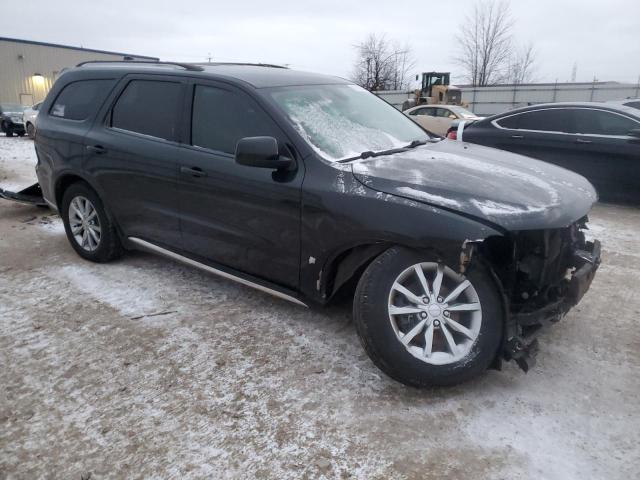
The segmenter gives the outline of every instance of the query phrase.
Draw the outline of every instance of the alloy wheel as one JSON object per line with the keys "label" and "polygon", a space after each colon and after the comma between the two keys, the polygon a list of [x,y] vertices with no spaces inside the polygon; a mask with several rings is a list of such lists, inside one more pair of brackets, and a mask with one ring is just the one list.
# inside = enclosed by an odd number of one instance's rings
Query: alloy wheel
{"label": "alloy wheel", "polygon": [[388,311],[391,324],[398,339],[410,354],[423,362],[434,365],[444,365],[458,362],[468,355],[479,334],[482,321],[482,310],[477,292],[469,280],[446,266],[433,262],[414,264],[398,275],[391,288],[388,300]]}
{"label": "alloy wheel", "polygon": [[89,252],[95,251],[99,247],[101,236],[101,227],[97,211],[91,201],[82,196],[76,196],[70,201],[68,214],[69,224],[72,235],[77,244],[83,249]]}

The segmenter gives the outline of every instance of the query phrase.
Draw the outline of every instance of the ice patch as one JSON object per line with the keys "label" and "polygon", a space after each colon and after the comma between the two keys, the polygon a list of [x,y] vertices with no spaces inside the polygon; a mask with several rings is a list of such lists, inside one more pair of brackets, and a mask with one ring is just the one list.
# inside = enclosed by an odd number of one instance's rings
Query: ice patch
{"label": "ice patch", "polygon": [[397,187],[397,192],[401,194],[411,196],[427,202],[449,207],[460,207],[463,205],[456,200],[428,193],[420,190],[414,189],[410,187]]}

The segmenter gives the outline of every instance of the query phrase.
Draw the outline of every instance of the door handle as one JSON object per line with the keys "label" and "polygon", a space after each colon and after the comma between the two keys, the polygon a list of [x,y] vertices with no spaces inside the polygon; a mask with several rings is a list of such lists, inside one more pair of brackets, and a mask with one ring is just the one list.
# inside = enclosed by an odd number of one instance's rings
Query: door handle
{"label": "door handle", "polygon": [[514,139],[524,139],[524,136],[522,135],[511,135],[511,138]]}
{"label": "door handle", "polygon": [[194,177],[206,177],[209,175],[199,167],[186,167],[182,166],[181,168],[180,166],[180,172],[184,174],[190,175]]}
{"label": "door handle", "polygon": [[86,148],[87,150],[96,154],[102,154],[107,153],[107,149],[100,145],[87,145]]}
{"label": "door handle", "polygon": [[582,144],[591,144],[592,142],[592,141],[587,139],[577,138],[575,141],[575,143]]}

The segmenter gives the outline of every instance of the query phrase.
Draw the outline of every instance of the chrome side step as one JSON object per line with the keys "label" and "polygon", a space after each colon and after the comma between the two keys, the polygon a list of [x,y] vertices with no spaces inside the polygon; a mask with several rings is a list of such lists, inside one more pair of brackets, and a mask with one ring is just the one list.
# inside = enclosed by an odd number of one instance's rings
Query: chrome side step
{"label": "chrome side step", "polygon": [[291,296],[229,273],[223,271],[168,250],[136,237],[128,237],[128,240],[142,248],[180,262],[200,269],[219,276],[242,284],[267,293],[277,297],[308,308],[306,304],[296,298]]}

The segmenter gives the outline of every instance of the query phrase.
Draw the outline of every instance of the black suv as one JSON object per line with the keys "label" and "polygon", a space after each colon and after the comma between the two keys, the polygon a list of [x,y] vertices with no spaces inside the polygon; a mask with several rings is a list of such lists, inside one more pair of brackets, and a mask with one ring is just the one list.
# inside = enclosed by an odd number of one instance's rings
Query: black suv
{"label": "black suv", "polygon": [[525,370],[530,368],[536,347],[535,334],[544,323],[560,319],[587,291],[599,263],[599,243],[586,241],[583,231],[596,194],[585,178],[564,169],[506,152],[432,137],[399,111],[363,89],[343,79],[264,65],[215,64],[206,66],[123,62],[83,64],[62,74],[45,100],[38,117],[37,172],[46,202],[60,211],[70,243],[81,257],[102,263],[119,257],[127,249],[146,249],[301,304],[325,304],[338,295],[352,295],[356,329],[369,356],[388,376],[415,386],[463,382],[504,359],[515,359]]}

